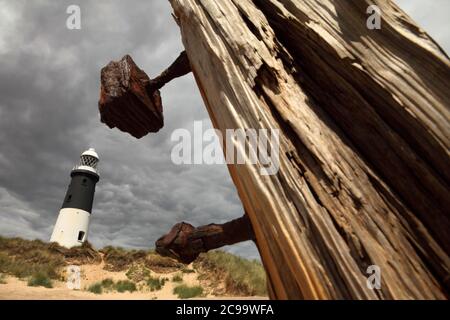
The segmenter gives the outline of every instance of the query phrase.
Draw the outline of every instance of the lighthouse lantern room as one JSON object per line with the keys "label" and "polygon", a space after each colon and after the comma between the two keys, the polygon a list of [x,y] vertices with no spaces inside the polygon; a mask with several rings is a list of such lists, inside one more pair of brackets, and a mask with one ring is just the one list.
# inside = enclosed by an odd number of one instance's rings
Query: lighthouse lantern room
{"label": "lighthouse lantern room", "polygon": [[71,172],[71,181],[65,196],[65,198],[54,228],[50,241],[56,242],[62,246],[69,248],[82,245],[87,239],[90,215],[91,215],[96,183],[100,180],[97,168],[99,158],[94,148],[91,148],[81,154],[79,163]]}

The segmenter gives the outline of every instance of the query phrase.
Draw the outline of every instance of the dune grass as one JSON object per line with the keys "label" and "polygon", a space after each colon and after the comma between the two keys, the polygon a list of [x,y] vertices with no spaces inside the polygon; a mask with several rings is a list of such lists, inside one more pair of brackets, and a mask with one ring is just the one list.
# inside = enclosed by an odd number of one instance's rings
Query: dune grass
{"label": "dune grass", "polygon": [[249,296],[257,295],[260,296],[266,296],[267,294],[265,270],[260,262],[255,260],[248,260],[219,250],[215,250],[201,255],[194,264],[200,273],[200,278],[214,280],[210,278],[224,278],[227,293],[236,295]]}
{"label": "dune grass", "polygon": [[157,291],[162,289],[166,282],[166,278],[154,277],[150,276],[146,281],[147,286],[150,288],[150,291]]}
{"label": "dune grass", "polygon": [[121,280],[117,282],[114,282],[110,277],[99,282],[97,282],[93,284],[88,287],[87,291],[97,294],[101,294],[105,292],[117,291],[118,292],[122,293],[127,291],[132,292],[136,291],[137,289],[136,285],[135,283],[128,280]]}
{"label": "dune grass", "polygon": [[89,286],[87,290],[95,294],[102,294],[103,292],[103,287],[101,282],[97,282],[99,283],[95,283]]}
{"label": "dune grass", "polygon": [[172,277],[172,282],[181,282],[183,281],[183,277],[182,274],[178,273],[176,274]]}
{"label": "dune grass", "polygon": [[100,284],[101,284],[102,288],[103,288],[109,291],[114,289],[114,282],[111,278],[107,278],[107,279],[102,280]]}
{"label": "dune grass", "polygon": [[119,271],[123,271],[131,267],[135,263],[142,261],[144,261],[148,253],[147,251],[141,250],[128,250],[118,247],[108,246],[100,250],[104,255],[105,268],[106,270],[118,272]]}
{"label": "dune grass", "polygon": [[[184,274],[195,272],[199,273],[198,279],[209,281],[213,287],[217,284],[224,282],[226,295],[252,296],[253,295],[266,296],[266,277],[265,272],[260,262],[247,260],[221,251],[214,251],[203,254],[194,262],[194,270],[171,258],[159,256],[152,250],[130,250],[114,247],[106,247],[99,252],[104,253],[105,269],[111,271],[123,271],[128,269],[127,276],[129,280],[115,283],[111,280],[92,288],[93,291],[99,291],[98,286],[103,291],[136,291],[139,283],[139,288],[147,287],[154,290],[160,290],[169,278],[153,278],[150,272],[165,273],[177,272],[170,281],[177,283],[182,281]],[[63,268],[70,264],[92,264],[101,262],[101,254],[87,242],[80,247],[69,249],[61,247],[55,243],[46,243],[39,240],[27,240],[19,238],[5,238],[0,236],[0,274],[10,275],[29,280],[30,285],[49,286],[53,280],[63,280]]]}
{"label": "dune grass", "polygon": [[151,271],[143,264],[134,264],[129,269],[126,274],[127,278],[136,283],[140,283],[141,284],[140,288],[142,288],[146,285],[152,292],[155,291],[161,290],[168,278],[162,277],[155,277],[151,275]]}
{"label": "dune grass", "polygon": [[0,272],[13,275],[19,278],[26,278],[38,274],[45,275],[53,280],[62,280],[61,271],[64,266],[75,263],[79,264],[86,263],[101,263],[101,256],[92,247],[87,241],[81,246],[70,249],[64,248],[55,243],[48,243],[38,240],[27,240],[19,238],[5,238],[0,236]]}
{"label": "dune grass", "polygon": [[132,292],[136,291],[137,289],[136,285],[135,283],[128,280],[120,280],[122,281],[118,281],[115,285],[115,290],[122,293],[127,291]]}
{"label": "dune grass", "polygon": [[133,264],[126,273],[127,278],[132,281],[137,283],[146,280],[149,276],[150,278],[150,270],[147,268],[142,264]]}
{"label": "dune grass", "polygon": [[173,289],[173,293],[177,295],[180,299],[187,299],[196,297],[204,295],[203,294],[203,288],[200,286],[188,286],[183,284],[178,286]]}
{"label": "dune grass", "polygon": [[145,262],[145,266],[149,268],[151,270],[158,273],[163,273],[179,271],[180,269],[185,268],[185,265],[179,262],[174,259],[167,257],[161,256],[155,253],[151,253],[146,257]]}
{"label": "dune grass", "polygon": [[36,273],[29,278],[28,282],[28,286],[31,286],[36,287],[41,286],[47,288],[52,288],[53,286],[52,282],[48,275],[44,273]]}
{"label": "dune grass", "polygon": [[9,239],[0,237],[0,272],[14,275],[19,278],[24,278],[36,275],[44,275],[52,279],[58,279],[60,276],[60,268],[65,264],[63,256],[57,252],[53,252],[49,249],[50,245],[38,240],[31,241],[18,238],[13,238]]}

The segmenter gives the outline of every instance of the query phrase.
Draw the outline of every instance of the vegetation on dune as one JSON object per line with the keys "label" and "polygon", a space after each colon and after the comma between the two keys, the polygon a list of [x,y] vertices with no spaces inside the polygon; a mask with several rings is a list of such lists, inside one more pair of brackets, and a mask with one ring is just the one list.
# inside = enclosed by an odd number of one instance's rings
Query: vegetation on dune
{"label": "vegetation on dune", "polygon": [[267,295],[266,280],[265,270],[260,262],[255,260],[248,260],[222,251],[216,250],[203,254],[194,262],[194,266],[199,272],[202,279],[214,280],[224,278],[226,293],[228,294],[244,296],[252,296],[254,295],[263,296]]}
{"label": "vegetation on dune", "polygon": [[114,288],[114,281],[110,278],[109,278],[102,280],[101,283],[102,288],[104,288],[108,290],[113,290]]}
{"label": "vegetation on dune", "polygon": [[52,288],[53,286],[52,282],[48,275],[46,273],[42,273],[40,272],[35,274],[34,274],[29,278],[28,282],[28,286],[32,286],[35,287],[40,286],[48,288]]}
{"label": "vegetation on dune", "polygon": [[39,274],[44,275],[49,278],[55,280],[61,279],[61,270],[65,265],[77,263],[78,264],[100,262],[102,257],[94,250],[90,244],[86,242],[83,246],[70,249],[64,248],[54,243],[48,243],[38,240],[27,240],[19,238],[8,238],[0,237],[0,272],[13,275],[19,278],[24,278]]}
{"label": "vegetation on dune", "polygon": [[136,291],[137,289],[136,285],[135,283],[128,280],[121,280],[116,283],[114,287],[117,291],[122,293],[127,291],[132,292]]}
{"label": "vegetation on dune", "polygon": [[129,269],[126,274],[127,278],[137,283],[145,280],[150,277],[150,270],[147,268],[142,264],[133,264]]}
{"label": "vegetation on dune", "polygon": [[147,286],[149,287],[150,291],[154,291],[161,290],[162,288],[165,284],[167,280],[166,278],[154,277],[150,276],[146,281]]}
{"label": "vegetation on dune", "polygon": [[148,253],[147,251],[141,250],[127,250],[119,247],[107,246],[99,251],[104,254],[105,270],[113,271],[117,272],[127,270],[132,264],[144,261]]}
{"label": "vegetation on dune", "polygon": [[38,240],[29,241],[18,238],[7,239],[7,238],[0,237],[0,272],[13,275],[19,278],[29,277],[37,274],[44,275],[52,279],[58,279],[60,276],[59,269],[65,264],[64,257],[60,254],[51,250],[50,249],[50,245]]}
{"label": "vegetation on dune", "polygon": [[54,252],[57,252],[62,255],[68,264],[75,264],[79,265],[86,264],[98,264],[102,262],[102,258],[99,252],[93,248],[93,247],[90,243],[86,241],[80,246],[69,249],[60,246],[56,243],[49,244],[50,250]]}
{"label": "vegetation on dune", "polygon": [[179,262],[174,259],[167,257],[159,256],[161,255],[154,253],[150,253],[147,257],[145,261],[145,265],[151,270],[158,273],[169,273],[179,271],[180,269],[185,268],[185,265]]}
{"label": "vegetation on dune", "polygon": [[[90,286],[87,290],[98,294],[108,291],[132,292],[138,289],[154,291],[161,290],[169,279],[165,277],[155,277],[151,272],[164,273],[175,273],[170,278],[173,283],[181,285],[184,275],[195,272],[199,273],[198,279],[204,281],[202,291],[209,294],[246,296],[257,295],[266,296],[266,276],[261,263],[244,259],[221,251],[214,251],[201,255],[193,264],[194,269],[178,262],[171,258],[159,256],[152,250],[130,250],[114,247],[106,247],[101,250],[105,264],[104,269],[111,271],[126,271],[127,280],[116,282],[111,279],[106,279]],[[29,285],[49,287],[53,280],[63,280],[64,268],[68,265],[73,264],[82,265],[102,262],[102,255],[88,243],[80,247],[68,249],[59,246],[55,243],[46,243],[39,240],[26,240],[18,238],[6,238],[0,237],[0,283],[5,280],[3,274],[9,274],[20,278],[29,280]],[[189,290],[182,286],[178,291]],[[184,293],[180,294],[185,297]]]}
{"label": "vegetation on dune", "polygon": [[97,282],[91,285],[87,288],[87,291],[97,294],[101,294],[105,292],[117,291],[118,292],[122,293],[127,291],[132,292],[136,291],[137,289],[136,285],[134,282],[127,280],[121,280],[117,282],[114,282],[110,277],[99,282]]}
{"label": "vegetation on dune", "polygon": [[173,289],[173,293],[177,295],[180,299],[187,299],[195,297],[202,296],[203,294],[203,288],[200,286],[188,286],[183,284],[178,286]]}
{"label": "vegetation on dune", "polygon": [[136,265],[143,265],[150,270],[159,273],[168,273],[178,271],[183,268],[185,268],[185,265],[171,258],[161,256],[152,250],[144,251],[146,250],[127,250],[122,248],[109,246],[100,250],[104,255],[105,269],[111,271],[124,271]]}
{"label": "vegetation on dune", "polygon": [[146,266],[142,264],[133,264],[127,272],[126,275],[129,279],[136,283],[143,282],[142,289],[145,285],[152,291],[156,291],[162,289],[168,279],[167,278],[153,277],[150,270]]}
{"label": "vegetation on dune", "polygon": [[101,282],[97,282],[99,283],[95,283],[89,286],[88,291],[93,293],[96,294],[102,294],[103,292],[103,287]]}
{"label": "vegetation on dune", "polygon": [[181,274],[178,273],[172,277],[172,282],[182,282],[183,280],[183,278]]}

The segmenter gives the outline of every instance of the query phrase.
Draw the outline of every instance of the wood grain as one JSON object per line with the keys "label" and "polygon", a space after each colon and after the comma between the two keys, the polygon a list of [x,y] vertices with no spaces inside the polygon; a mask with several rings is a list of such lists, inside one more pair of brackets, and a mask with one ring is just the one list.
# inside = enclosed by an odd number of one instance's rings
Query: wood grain
{"label": "wood grain", "polygon": [[[438,45],[391,1],[311,0],[170,0],[197,83],[214,126],[225,134],[226,128],[280,129],[280,169],[277,175],[261,176],[258,165],[229,165],[229,171],[253,226],[261,255],[269,277],[271,297],[277,299],[445,299],[449,292],[449,212],[450,62]],[[366,26],[366,9],[371,4],[377,4],[383,12],[381,30],[368,30]],[[374,264],[381,267],[382,285],[380,290],[368,290],[366,268]]]}

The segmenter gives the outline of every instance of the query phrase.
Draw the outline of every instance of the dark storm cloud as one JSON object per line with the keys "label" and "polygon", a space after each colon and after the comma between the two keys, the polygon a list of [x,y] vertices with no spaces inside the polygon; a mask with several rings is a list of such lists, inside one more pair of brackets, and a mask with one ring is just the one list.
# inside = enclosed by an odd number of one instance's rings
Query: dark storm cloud
{"label": "dark storm cloud", "polygon": [[[170,14],[171,10],[168,0],[142,1],[4,1],[0,1],[0,235],[47,239],[50,235],[69,181],[69,172],[82,151],[91,146],[96,148],[101,158],[100,169],[101,179],[97,189],[89,238],[96,246],[113,245],[143,248],[152,246],[155,240],[177,222],[184,221],[197,225],[215,222],[224,222],[242,215],[242,208],[225,166],[175,166],[170,159],[172,144],[170,136],[174,129],[182,127],[191,129],[194,120],[205,120],[205,126],[211,124],[191,75],[168,84],[162,91],[166,124],[160,133],[137,140],[116,130],[110,130],[99,122],[97,108],[100,69],[112,59],[116,60],[128,53],[152,77],[159,73],[173,61],[182,49],[179,31]],[[448,50],[450,46],[446,17],[440,20],[432,15],[424,18],[422,8],[432,6],[437,13],[448,12],[448,1],[424,2],[426,1],[398,1]],[[66,29],[66,7],[71,4],[81,5],[82,29],[75,31]],[[248,242],[226,249],[252,258],[258,255],[254,245]]]}

